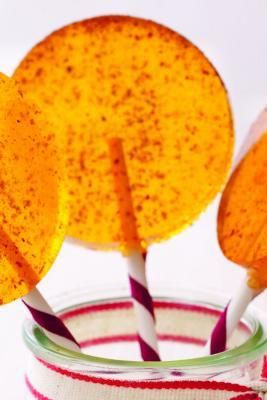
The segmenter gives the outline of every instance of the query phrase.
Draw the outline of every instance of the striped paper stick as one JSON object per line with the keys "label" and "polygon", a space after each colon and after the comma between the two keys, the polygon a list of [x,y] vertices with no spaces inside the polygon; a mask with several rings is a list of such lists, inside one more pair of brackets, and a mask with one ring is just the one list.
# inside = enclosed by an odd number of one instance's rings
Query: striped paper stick
{"label": "striped paper stick", "polygon": [[205,347],[205,355],[220,353],[226,350],[227,343],[236,328],[246,309],[251,301],[258,295],[262,292],[251,289],[247,284],[247,276],[242,282],[238,290],[227,305],[219,318]]}
{"label": "striped paper stick", "polygon": [[59,317],[58,318],[52,309],[37,288],[34,288],[30,293],[22,298],[22,301],[31,313],[32,317],[36,324],[42,328],[49,339],[50,339],[55,343],[70,350],[76,351],[80,352],[80,347],[79,345],[71,333]]}
{"label": "striped paper stick", "polygon": [[[128,267],[128,272],[131,295],[133,300],[137,323],[138,337],[141,355],[144,361],[160,361],[155,324],[155,320],[152,297],[149,292],[146,276],[146,252],[140,250],[141,246],[135,217],[126,165],[124,157],[122,143],[120,139],[115,138],[108,141],[111,159],[112,170],[114,178],[116,191],[118,198],[121,226],[126,245],[128,244],[130,248],[129,252],[125,255]],[[136,248],[133,251],[131,248]]]}
{"label": "striped paper stick", "polygon": [[[36,288],[22,298],[23,303],[26,305],[36,323],[45,330],[47,336],[57,344],[72,350],[80,351],[80,347],[72,335],[64,324],[56,315],[38,290]],[[4,227],[0,227],[0,243],[1,251],[8,260],[12,266],[16,269],[16,273],[20,275],[22,281],[27,282],[31,287],[36,285],[39,281],[39,277],[32,267],[22,254],[17,246],[3,228]],[[20,268],[21,265],[25,268]]]}
{"label": "striped paper stick", "polygon": [[146,266],[146,253],[141,253],[137,251],[136,252],[132,252],[126,257],[128,268],[128,274],[132,298],[134,302],[135,311],[138,322],[138,337],[140,349],[143,360],[148,361],[160,361],[160,360],[157,342],[157,337],[155,327],[155,318],[152,298],[149,292],[148,287],[145,270]]}

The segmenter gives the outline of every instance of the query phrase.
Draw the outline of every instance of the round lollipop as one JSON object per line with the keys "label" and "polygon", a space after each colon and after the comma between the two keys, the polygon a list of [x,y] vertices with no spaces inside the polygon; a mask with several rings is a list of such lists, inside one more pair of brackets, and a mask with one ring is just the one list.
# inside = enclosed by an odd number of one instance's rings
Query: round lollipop
{"label": "round lollipop", "polygon": [[247,276],[237,292],[224,311],[213,331],[207,346],[208,352],[212,354],[224,351],[227,341],[238,323],[250,301],[267,286],[267,227],[266,223],[267,211],[266,197],[267,193],[266,179],[267,175],[267,113],[265,109],[252,126],[239,157],[239,163],[232,174],[221,199],[218,217],[218,237],[221,248],[227,258],[239,265],[247,268]]}
{"label": "round lollipop", "polygon": [[[50,35],[30,52],[16,70],[14,76],[22,84],[24,92],[45,110],[47,118],[52,121],[65,140],[68,172],[71,215],[69,234],[98,248],[113,248],[117,246],[129,252],[142,252],[149,244],[166,239],[188,226],[211,201],[222,185],[231,159],[233,136],[231,115],[227,95],[221,80],[214,68],[198,48],[177,33],[153,22],[129,17],[113,16],[92,19],[70,25]],[[135,228],[126,236],[122,229],[120,216],[121,210],[114,184],[109,147],[107,143],[112,138],[121,139],[131,195],[132,207],[138,233],[137,241]]]}
{"label": "round lollipop", "polygon": [[64,237],[66,221],[66,197],[62,181],[60,164],[58,160],[58,152],[54,144],[55,137],[37,109],[26,102],[12,79],[0,74],[0,135],[1,139],[0,152],[1,163],[0,184],[0,252],[1,256],[0,273],[0,303],[5,304],[22,297],[38,323],[45,328],[49,336],[55,338],[55,334],[63,340],[68,341],[69,347],[78,349],[74,339],[59,319],[52,315],[52,311],[35,287],[48,271],[52,265],[59,250]]}

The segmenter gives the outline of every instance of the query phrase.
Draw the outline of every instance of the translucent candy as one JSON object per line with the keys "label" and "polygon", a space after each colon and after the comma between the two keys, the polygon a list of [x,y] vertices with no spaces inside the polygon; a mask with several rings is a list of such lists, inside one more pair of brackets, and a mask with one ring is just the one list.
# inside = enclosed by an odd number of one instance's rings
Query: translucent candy
{"label": "translucent candy", "polygon": [[[72,24],[53,33],[31,50],[15,72],[15,77],[20,83],[28,97],[37,102],[56,127],[62,138],[62,152],[66,153],[68,172],[71,215],[69,229],[69,235],[101,248],[116,246],[123,242],[118,201],[115,191],[107,139],[116,137],[123,140],[125,157],[139,238],[146,246],[152,242],[163,240],[189,226],[211,201],[220,189],[226,177],[232,154],[233,138],[232,120],[226,90],[217,72],[199,49],[179,34],[153,22],[135,18],[111,16],[101,17]],[[128,246],[135,241],[131,237]]]}
{"label": "translucent candy", "polygon": [[265,133],[246,155],[233,173],[222,196],[218,218],[218,236],[221,247],[226,256],[231,260],[247,268],[249,277],[248,284],[253,288],[258,289],[267,287],[267,189],[267,133]]}
{"label": "translucent candy", "polygon": [[131,191],[128,177],[128,173],[125,162],[123,144],[121,139],[113,138],[108,141],[112,171],[112,175],[114,179],[114,188],[117,196],[120,214],[119,220],[121,224],[121,231],[123,235],[123,239],[121,245],[122,251],[124,251],[128,248],[140,251],[143,251],[142,243],[139,237],[133,205]]}
{"label": "translucent candy", "polygon": [[58,251],[64,236],[66,221],[66,196],[62,174],[62,165],[59,160],[59,154],[55,147],[55,138],[51,130],[42,119],[40,112],[34,107],[29,105],[22,97],[14,81],[0,73],[0,157],[1,161],[0,184],[0,303],[7,303],[25,295],[37,284],[50,268]]}

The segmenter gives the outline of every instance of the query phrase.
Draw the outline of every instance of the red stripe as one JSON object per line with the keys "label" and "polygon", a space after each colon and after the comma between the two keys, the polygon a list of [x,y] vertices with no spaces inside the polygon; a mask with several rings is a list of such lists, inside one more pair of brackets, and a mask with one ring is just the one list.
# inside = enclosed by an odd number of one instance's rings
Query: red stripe
{"label": "red stripe", "polygon": [[137,335],[135,334],[123,334],[121,335],[114,335],[98,338],[88,339],[80,342],[80,347],[83,348],[87,347],[100,345],[112,343],[125,342],[134,342],[138,340]]}
{"label": "red stripe", "polygon": [[[124,309],[131,309],[133,306],[130,301],[121,301],[119,302],[111,302],[104,304],[100,304],[85,306],[78,309],[73,310],[65,312],[61,314],[61,319],[65,320],[74,318],[80,315],[84,315],[92,313],[100,312],[113,311]],[[171,309],[194,312],[207,315],[218,317],[221,315],[221,311],[213,309],[209,309],[204,306],[199,306],[199,305],[179,303],[173,302],[157,301],[153,301],[154,309]],[[250,332],[247,326],[242,323],[241,322],[240,327],[245,331]]]}
{"label": "red stripe", "polygon": [[131,309],[133,306],[131,302],[129,301],[125,301],[121,302],[118,302],[102,304],[92,305],[83,307],[62,313],[60,317],[64,320],[71,319],[80,315],[95,313],[97,312],[112,311],[124,309]]}
{"label": "red stripe", "polygon": [[[98,338],[88,339],[80,342],[80,347],[83,348],[87,347],[100,345],[112,343],[123,342],[134,342],[138,340],[137,334],[122,334],[120,335],[112,335]],[[170,341],[175,342],[195,344],[201,346],[205,346],[206,340],[201,339],[197,338],[179,335],[165,334],[159,334],[158,337],[161,341]]]}
{"label": "red stripe", "polygon": [[180,335],[166,334],[159,334],[158,336],[161,341],[169,341],[185,343],[193,344],[201,346],[204,346],[206,342],[206,340],[204,339],[187,336]]}
{"label": "red stripe", "polygon": [[185,311],[189,311],[203,314],[207,315],[216,316],[220,315],[221,312],[217,310],[208,308],[207,307],[193,304],[189,304],[174,302],[156,301],[155,303],[154,301],[155,308],[164,309],[173,309]]}
{"label": "red stripe", "polygon": [[128,388],[139,389],[164,389],[168,390],[175,389],[179,389],[183,390],[188,389],[196,390],[196,389],[232,391],[232,392],[241,393],[249,392],[251,389],[248,387],[237,384],[231,383],[208,381],[138,381],[132,381],[111,379],[99,378],[93,376],[83,375],[83,374],[67,370],[54,365],[52,365],[40,359],[37,360],[47,368],[59,374],[70,378],[76,380],[111,386]]}
{"label": "red stripe", "polygon": [[[35,389],[29,380],[27,376],[25,376],[25,382],[28,389],[33,397],[38,400],[53,400],[43,395]],[[241,394],[237,396],[231,398],[230,400],[261,400],[263,399],[256,394],[258,393],[244,393],[246,394]],[[235,391],[237,391],[232,388],[226,389],[224,387],[222,390]],[[209,388],[205,390],[218,390],[217,388],[213,388],[209,387]],[[189,389],[187,388],[180,388],[183,389]],[[197,388],[192,388],[192,390],[196,389]]]}
{"label": "red stripe", "polygon": [[[75,317],[79,315],[87,314],[95,312],[100,312],[112,310],[126,309],[130,309],[133,307],[131,301],[122,301],[118,302],[115,302],[103,304],[90,305],[66,312],[61,314],[61,318],[66,319]],[[207,307],[201,306],[181,303],[160,301],[153,301],[154,308],[161,309],[174,309],[179,310],[190,311],[210,315],[218,317],[221,313],[221,311],[205,308]]]}
{"label": "red stripe", "polygon": [[[103,304],[90,305],[66,312],[61,314],[61,318],[65,320],[71,318],[75,317],[79,315],[88,314],[97,312],[112,311],[123,309],[131,309],[133,306],[130,301],[122,301],[118,302],[115,302]],[[173,309],[185,311],[190,311],[218,317],[221,313],[220,311],[206,308],[207,307],[201,306],[181,303],[160,301],[153,301],[154,308],[161,309]]]}
{"label": "red stripe", "polygon": [[255,393],[246,393],[248,394],[244,394],[233,397],[230,399],[228,400],[262,400],[262,398],[257,395],[259,394]]}
{"label": "red stripe", "polygon": [[267,356],[265,355],[263,359],[263,365],[261,374],[261,378],[266,381],[267,377]]}
{"label": "red stripe", "polygon": [[38,400],[53,400],[43,395],[36,390],[32,385],[29,380],[27,376],[25,376],[25,382],[28,389],[34,398]]}

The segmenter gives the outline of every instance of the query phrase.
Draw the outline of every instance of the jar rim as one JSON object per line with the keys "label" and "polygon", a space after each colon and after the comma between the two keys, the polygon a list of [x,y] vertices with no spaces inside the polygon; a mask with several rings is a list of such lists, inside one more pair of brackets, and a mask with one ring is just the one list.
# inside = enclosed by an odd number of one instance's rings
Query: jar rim
{"label": "jar rim", "polygon": [[[144,361],[136,361],[107,358],[81,353],[67,349],[58,345],[48,338],[42,329],[35,324],[32,320],[26,320],[23,325],[23,338],[27,346],[33,353],[37,357],[49,362],[54,360],[65,365],[77,363],[84,366],[92,366],[113,369],[134,369],[143,370],[156,368],[158,370],[188,370],[214,367],[219,368],[223,368],[230,365],[237,365],[245,361],[254,360],[263,354],[267,349],[267,338],[261,322],[251,312],[246,311],[242,320],[252,331],[250,337],[241,345],[217,354],[179,360],[161,361],[152,362]],[[130,301],[130,298],[125,296],[114,296],[87,301],[75,305],[75,307],[93,305],[100,302],[115,301]],[[198,299],[199,292],[193,290],[194,296],[194,300],[190,302],[200,306],[219,311],[223,310],[223,305]],[[168,296],[156,295],[152,297],[156,300],[168,300],[188,303],[189,300],[179,296]],[[58,312],[64,313],[69,311],[73,307],[65,307]]]}

